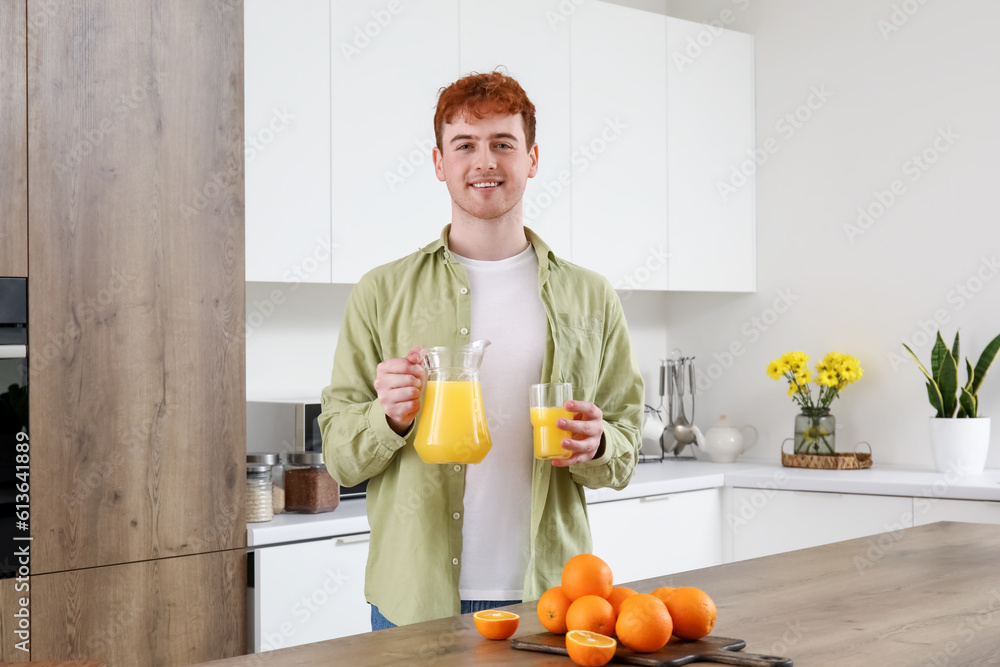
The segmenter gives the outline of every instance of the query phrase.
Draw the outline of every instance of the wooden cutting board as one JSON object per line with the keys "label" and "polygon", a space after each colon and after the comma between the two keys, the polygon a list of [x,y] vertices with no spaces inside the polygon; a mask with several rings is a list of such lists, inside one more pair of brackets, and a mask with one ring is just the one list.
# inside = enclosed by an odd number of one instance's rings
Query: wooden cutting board
{"label": "wooden cutting board", "polygon": [[[741,652],[746,644],[743,640],[709,636],[696,641],[673,640],[661,649],[651,653],[639,653],[618,644],[613,662],[654,667],[672,667],[686,665],[696,661],[711,662],[748,667],[792,667],[793,663],[789,658]],[[545,632],[511,639],[511,644],[513,648],[568,656],[564,636]]]}

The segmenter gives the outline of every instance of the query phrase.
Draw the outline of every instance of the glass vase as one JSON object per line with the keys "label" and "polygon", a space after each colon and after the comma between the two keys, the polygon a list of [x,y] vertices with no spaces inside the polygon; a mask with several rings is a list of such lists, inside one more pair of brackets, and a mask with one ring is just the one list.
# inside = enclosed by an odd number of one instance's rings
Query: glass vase
{"label": "glass vase", "polygon": [[836,453],[835,442],[836,421],[828,408],[802,408],[802,412],[795,417],[794,454],[831,455]]}

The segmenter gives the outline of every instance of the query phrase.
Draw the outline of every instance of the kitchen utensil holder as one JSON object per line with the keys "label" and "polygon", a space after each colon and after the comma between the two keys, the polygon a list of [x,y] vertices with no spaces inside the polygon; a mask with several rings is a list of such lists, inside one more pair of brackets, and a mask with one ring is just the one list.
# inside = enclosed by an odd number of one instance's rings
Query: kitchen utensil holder
{"label": "kitchen utensil holder", "polygon": [[[834,470],[852,470],[869,468],[873,465],[871,446],[866,440],[855,445],[855,452],[840,452],[830,455],[789,454],[784,451],[785,444],[791,441],[795,442],[793,438],[787,438],[782,442],[781,460],[784,467],[804,468]],[[869,452],[858,452],[856,448],[863,444],[868,446]]]}

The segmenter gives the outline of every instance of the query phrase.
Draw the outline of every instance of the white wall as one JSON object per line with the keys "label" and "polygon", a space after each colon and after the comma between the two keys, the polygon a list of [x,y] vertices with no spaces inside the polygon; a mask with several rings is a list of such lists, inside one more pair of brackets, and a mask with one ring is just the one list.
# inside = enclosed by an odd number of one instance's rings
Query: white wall
{"label": "white wall", "polygon": [[[1000,53],[995,30],[1000,21],[1000,4],[989,0],[926,3],[915,0],[843,0],[827,3],[792,0],[670,0],[669,14],[701,22],[732,18],[731,27],[756,36],[757,144],[774,137],[778,149],[757,172],[758,293],[750,295],[669,294],[668,343],[696,354],[702,364],[716,357],[718,379],[704,378],[703,414],[724,411],[738,422],[756,424],[764,441],[754,453],[776,461],[781,440],[791,435],[794,408],[783,387],[765,377],[766,362],[789,350],[802,349],[817,359],[833,348],[860,358],[866,376],[834,403],[840,449],[864,439],[871,443],[876,463],[931,465],[926,419],[932,414],[919,370],[900,356],[902,340],[910,340],[925,360],[932,342],[921,331],[937,329],[936,316],[948,338],[960,327],[965,351],[974,365],[984,345],[1000,331],[1000,206],[996,195],[1000,172]],[[857,224],[859,207],[870,207],[895,179],[906,189],[868,228],[849,238],[844,225]],[[776,126],[786,114],[795,113],[817,87],[832,93],[793,134]],[[1000,418],[1000,362],[981,389],[981,413]],[[764,329],[753,322],[773,315],[769,310],[780,292],[792,295],[792,303]],[[926,150],[938,159],[917,177],[907,162]],[[1000,467],[1000,421],[995,420],[988,468]],[[933,149],[936,136],[949,130],[957,136],[944,153]],[[725,356],[728,346],[740,343],[744,352],[730,362]],[[916,12],[895,15],[899,30],[891,30],[894,6]]]}

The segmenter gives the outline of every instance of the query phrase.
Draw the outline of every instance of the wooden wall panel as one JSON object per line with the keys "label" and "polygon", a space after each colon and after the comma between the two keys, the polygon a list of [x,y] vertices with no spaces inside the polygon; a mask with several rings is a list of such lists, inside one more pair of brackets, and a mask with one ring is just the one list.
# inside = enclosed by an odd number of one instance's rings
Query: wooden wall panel
{"label": "wooden wall panel", "polygon": [[41,26],[28,39],[29,229],[31,374],[33,574],[245,547],[245,440],[242,5],[236,0],[177,2],[170,0],[92,0],[69,3],[28,0],[29,24]]}
{"label": "wooden wall panel", "polygon": [[[31,582],[25,581],[19,582],[14,578],[0,580],[0,664],[18,661],[29,661],[31,652],[18,649],[18,645],[23,640],[14,634],[19,628],[19,622],[24,613],[25,607],[20,604],[21,600],[28,601],[27,611],[30,619],[30,590],[25,590],[25,585]],[[25,645],[21,647],[30,649],[30,645]]]}
{"label": "wooden wall panel", "polygon": [[0,276],[27,277],[27,125],[26,102],[26,0],[0,0]]}
{"label": "wooden wall panel", "polygon": [[42,575],[32,577],[32,659],[65,660],[98,659],[113,667],[130,667],[183,665],[244,654],[246,645],[246,550],[232,550],[213,553]]}

